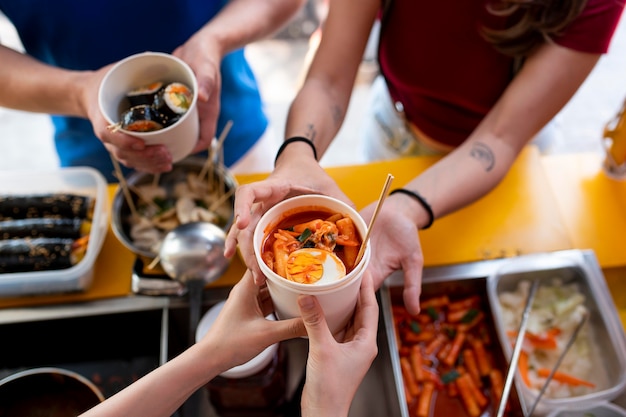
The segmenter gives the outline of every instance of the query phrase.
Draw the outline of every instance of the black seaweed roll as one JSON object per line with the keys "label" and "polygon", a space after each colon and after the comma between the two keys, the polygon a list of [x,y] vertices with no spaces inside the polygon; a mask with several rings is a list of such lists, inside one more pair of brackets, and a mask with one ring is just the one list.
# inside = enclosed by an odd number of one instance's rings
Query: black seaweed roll
{"label": "black seaweed roll", "polygon": [[18,238],[34,238],[51,237],[77,239],[84,235],[88,234],[90,230],[90,222],[79,218],[28,218],[24,219],[5,220],[0,221],[0,239],[4,240]]}
{"label": "black seaweed roll", "polygon": [[121,128],[129,131],[142,132],[148,132],[163,129],[164,125],[163,118],[154,108],[148,105],[140,105],[131,108],[121,115]]}
{"label": "black seaweed roll", "polygon": [[67,194],[60,193],[58,194],[11,195],[0,196],[0,220],[34,218],[80,218],[82,219],[91,218],[93,213],[94,201],[91,197],[81,195]]}
{"label": "black seaweed roll", "polygon": [[77,263],[78,259],[73,255],[73,247],[74,241],[71,239],[47,238],[39,238],[37,239],[20,239],[0,240],[0,273],[32,272],[36,271],[55,270],[69,268]]}
{"label": "black seaweed roll", "polygon": [[165,126],[168,126],[176,122],[181,116],[187,112],[190,107],[193,100],[193,92],[189,87],[181,83],[170,83],[156,95],[153,106],[162,116]]}
{"label": "black seaweed roll", "polygon": [[159,81],[143,86],[134,89],[127,93],[127,98],[130,104],[130,107],[133,107],[141,105],[152,105],[157,94],[163,87],[164,83],[160,81]]}

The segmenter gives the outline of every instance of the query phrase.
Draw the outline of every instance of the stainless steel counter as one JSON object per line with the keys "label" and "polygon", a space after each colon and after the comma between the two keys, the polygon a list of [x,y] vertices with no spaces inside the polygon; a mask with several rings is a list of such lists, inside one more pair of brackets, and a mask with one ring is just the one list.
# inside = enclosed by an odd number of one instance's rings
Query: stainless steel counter
{"label": "stainless steel counter", "polygon": [[[178,348],[184,347],[187,327],[177,322],[176,316],[185,317],[187,306],[186,297],[171,297],[132,296],[70,305],[7,309],[0,310],[0,340],[11,340],[12,351],[20,354],[20,343],[44,345],[50,341],[40,341],[28,330],[31,325],[45,323],[49,326],[71,327],[79,319],[82,326],[102,317],[130,318],[150,311],[154,336],[150,338],[156,346],[147,353],[157,357],[160,364],[175,354],[176,347],[172,346],[172,339],[181,339]],[[378,336],[379,354],[358,390],[350,412],[351,417],[403,416],[400,404],[403,399],[396,387],[403,386],[400,377],[391,360],[390,349],[395,348],[388,337],[394,330],[381,312]],[[428,268],[424,270],[424,283],[447,277],[459,279],[484,279],[505,261],[501,259],[464,264]],[[308,342],[303,338],[286,342],[289,355],[289,394],[296,392],[305,368]],[[229,288],[213,288],[205,290],[203,307],[207,309],[215,303],[227,297]],[[0,360],[0,372],[8,367],[16,368],[21,359],[2,356]],[[388,278],[386,285],[402,285],[402,273],[396,273]],[[109,331],[112,344],[121,344],[124,340],[115,340],[115,331],[108,329],[105,321],[102,331]],[[206,417],[215,415],[207,403],[197,415]],[[584,253],[586,261],[597,267],[597,262],[592,253]],[[24,365],[36,366],[35,358],[24,357]],[[626,404],[626,393],[614,401],[619,404]],[[77,341],[81,338],[82,330],[78,327],[75,331]],[[384,290],[379,296],[379,300],[384,308]],[[110,348],[103,345],[101,351],[106,351]],[[133,320],[121,320],[132,325]],[[68,339],[67,346],[75,342]]]}

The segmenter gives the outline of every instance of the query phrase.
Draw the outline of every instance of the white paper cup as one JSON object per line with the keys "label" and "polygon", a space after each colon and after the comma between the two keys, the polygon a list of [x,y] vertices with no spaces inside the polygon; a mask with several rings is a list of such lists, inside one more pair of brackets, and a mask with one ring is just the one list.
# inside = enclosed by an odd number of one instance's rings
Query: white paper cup
{"label": "white paper cup", "polygon": [[300,316],[297,300],[298,294],[308,294],[316,296],[324,312],[330,331],[336,336],[342,333],[353,314],[358,296],[363,274],[370,260],[370,249],[368,245],[362,258],[353,270],[344,277],[338,280],[326,283],[306,284],[291,281],[278,275],[263,262],[261,255],[262,246],[267,234],[287,215],[318,209],[324,209],[337,213],[344,214],[352,219],[362,239],[366,235],[367,225],[358,212],[340,200],[321,195],[302,195],[285,200],[274,206],[263,215],[256,226],[253,238],[255,255],[261,270],[267,278],[267,286],[274,305],[275,312],[278,319],[288,319]]}
{"label": "white paper cup", "polygon": [[126,134],[143,139],[146,145],[165,144],[172,154],[173,162],[178,162],[190,154],[197,142],[199,135],[199,124],[197,104],[198,87],[196,78],[191,68],[183,61],[169,54],[153,52],[145,52],[130,56],[116,63],[107,73],[100,84],[98,101],[101,111],[109,124],[113,125],[120,122],[120,116],[128,107],[126,99],[126,94],[134,89],[154,82],[161,81],[165,83],[178,82],[185,84],[193,90],[193,99],[189,109],[178,121],[163,129],[149,132],[138,132],[122,130]]}

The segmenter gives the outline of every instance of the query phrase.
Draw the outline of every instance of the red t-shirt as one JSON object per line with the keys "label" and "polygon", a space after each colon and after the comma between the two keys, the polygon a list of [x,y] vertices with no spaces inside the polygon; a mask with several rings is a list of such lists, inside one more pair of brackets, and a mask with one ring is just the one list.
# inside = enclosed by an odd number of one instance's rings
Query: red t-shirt
{"label": "red t-shirt", "polygon": [[[504,19],[495,17],[487,12],[484,1],[460,0],[436,1],[406,0],[390,0],[391,4],[382,22],[379,55],[380,66],[393,99],[403,104],[407,118],[429,137],[445,144],[457,146],[463,142],[481,121],[496,102],[512,79],[513,59],[498,52],[480,36],[480,27],[501,28],[505,23]],[[592,53],[606,53],[624,6],[624,0],[588,0],[585,9],[560,37],[553,39],[557,44],[575,50]]]}

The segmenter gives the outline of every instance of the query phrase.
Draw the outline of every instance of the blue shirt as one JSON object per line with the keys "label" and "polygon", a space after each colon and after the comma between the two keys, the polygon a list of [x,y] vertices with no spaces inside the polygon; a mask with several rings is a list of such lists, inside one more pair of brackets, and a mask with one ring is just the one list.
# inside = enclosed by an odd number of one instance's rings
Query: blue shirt
{"label": "blue shirt", "polygon": [[[0,0],[0,9],[14,25],[28,54],[48,64],[72,70],[96,70],[133,54],[148,51],[171,53],[219,12],[227,0],[154,0],[149,2],[134,0],[102,0],[96,1],[74,0]],[[233,120],[233,126],[224,143],[224,161],[227,166],[234,164],[260,138],[268,124],[255,78],[241,48],[225,56],[221,65],[222,82],[220,115],[216,132],[220,133],[228,120]],[[107,151],[94,133],[90,122],[86,119],[53,115],[55,145],[62,166],[91,166],[101,171],[110,182],[114,181],[112,164]]]}

